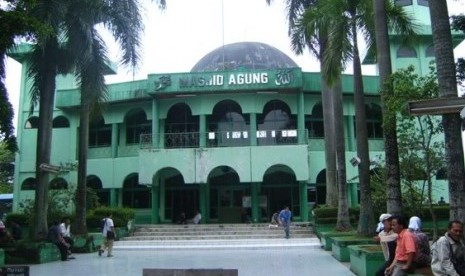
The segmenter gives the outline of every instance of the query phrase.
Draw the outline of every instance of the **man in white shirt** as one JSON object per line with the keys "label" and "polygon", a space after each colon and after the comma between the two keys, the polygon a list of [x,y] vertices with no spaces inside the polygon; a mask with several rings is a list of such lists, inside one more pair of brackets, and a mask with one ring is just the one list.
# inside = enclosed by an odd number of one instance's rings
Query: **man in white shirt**
{"label": "man in white shirt", "polygon": [[102,232],[103,237],[104,235],[104,241],[101,246],[99,251],[98,253],[100,257],[105,250],[106,249],[108,249],[107,257],[113,257],[112,253],[113,243],[116,236],[114,225],[112,218],[112,214],[110,212],[105,219],[104,217],[104,226]]}

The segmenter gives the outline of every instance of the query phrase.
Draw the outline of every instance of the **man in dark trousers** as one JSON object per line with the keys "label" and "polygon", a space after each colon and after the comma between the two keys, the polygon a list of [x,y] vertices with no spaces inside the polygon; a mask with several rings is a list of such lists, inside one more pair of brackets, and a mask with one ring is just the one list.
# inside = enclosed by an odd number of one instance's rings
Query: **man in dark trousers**
{"label": "man in dark trousers", "polygon": [[48,240],[53,243],[57,246],[60,252],[62,261],[67,261],[68,259],[68,249],[70,245],[65,241],[62,235],[60,226],[58,221],[55,221],[53,225],[49,228],[48,235]]}
{"label": "man in dark trousers", "polygon": [[290,235],[289,230],[290,232],[290,226],[292,214],[288,206],[284,206],[286,207],[284,209],[280,211],[279,217],[281,224],[284,228],[285,236],[286,239],[289,239]]}

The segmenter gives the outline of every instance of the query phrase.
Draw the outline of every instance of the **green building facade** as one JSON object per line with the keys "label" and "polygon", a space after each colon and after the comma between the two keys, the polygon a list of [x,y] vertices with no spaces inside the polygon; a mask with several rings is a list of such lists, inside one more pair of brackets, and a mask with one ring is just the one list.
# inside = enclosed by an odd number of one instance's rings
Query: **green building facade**
{"label": "green building facade", "polygon": [[[182,211],[192,218],[199,209],[205,223],[239,223],[247,212],[255,222],[268,221],[272,213],[287,205],[292,209],[295,220],[308,221],[313,203],[324,204],[326,189],[323,118],[321,98],[320,73],[303,72],[290,58],[272,46],[255,42],[244,42],[222,46],[208,54],[195,65],[191,72],[181,73],[150,74],[143,80],[108,85],[108,98],[102,115],[91,118],[87,185],[96,190],[104,205],[136,208],[138,214],[153,223],[172,223]],[[35,154],[37,135],[38,107],[30,114],[30,82],[27,78],[27,46],[21,46],[11,56],[23,64],[17,138],[20,150],[16,158],[14,190],[14,209],[18,210],[20,201],[34,198],[35,178]],[[72,75],[57,76],[57,86],[53,125],[52,165],[77,163],[80,95]],[[352,75],[344,75],[342,79],[344,123],[349,201],[352,206],[358,205],[357,170],[348,161],[356,155]],[[395,35],[391,35],[393,67],[399,68],[414,64],[423,74],[433,58],[431,32],[425,16],[424,31],[417,46],[404,46]],[[377,76],[364,76],[370,156],[376,158],[384,153],[383,144],[382,118]],[[78,183],[76,170],[51,178],[51,189],[60,189]],[[436,182],[435,202],[442,196],[448,201],[447,182],[440,177]],[[428,8],[419,0],[415,0],[406,8],[423,16]],[[365,65],[373,62],[369,55],[365,60]]]}

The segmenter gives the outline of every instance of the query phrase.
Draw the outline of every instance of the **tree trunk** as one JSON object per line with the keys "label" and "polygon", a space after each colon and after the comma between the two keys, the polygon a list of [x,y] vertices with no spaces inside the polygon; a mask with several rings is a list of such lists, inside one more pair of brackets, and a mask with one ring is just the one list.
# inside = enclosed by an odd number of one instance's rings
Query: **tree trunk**
{"label": "tree trunk", "polygon": [[[386,170],[387,198],[387,211],[392,214],[401,214],[402,208],[400,177],[396,124],[395,118],[388,121],[384,115],[384,136],[385,148]],[[385,1],[373,0],[375,20],[376,44],[377,59],[379,68],[380,88],[384,92],[381,98],[382,104],[383,114],[385,114],[387,109],[385,97],[389,97],[392,93],[392,85],[387,81],[392,72],[389,41]]]}
{"label": "tree trunk", "polygon": [[88,142],[89,132],[89,114],[90,106],[85,93],[81,92],[81,103],[80,116],[79,137],[78,160],[78,180],[76,194],[76,228],[75,230],[76,234],[87,234],[86,213],[87,173]]}
{"label": "tree trunk", "polygon": [[36,161],[36,184],[34,208],[35,210],[34,222],[33,239],[36,240],[45,239],[47,235],[48,229],[47,221],[49,200],[48,196],[49,184],[49,173],[40,169],[40,164],[50,164],[51,149],[52,141],[52,127],[55,92],[55,72],[53,62],[50,62],[47,72],[43,77],[42,87],[40,87],[39,112],[39,118],[37,136]]}
{"label": "tree trunk", "polygon": [[348,196],[346,176],[346,167],[345,144],[343,109],[343,96],[341,86],[341,82],[339,81],[332,90],[334,97],[334,101],[335,133],[336,139],[335,143],[336,149],[337,173],[338,201],[338,209],[336,230],[341,231],[347,231],[351,229],[349,212],[348,201]]}
{"label": "tree trunk", "polygon": [[[459,114],[448,114],[442,116],[442,123],[444,128],[445,144],[445,151],[449,184],[450,208],[450,220],[456,220],[465,221],[465,173],[462,141],[461,132],[461,122]],[[453,97],[457,97],[457,90],[456,75],[451,34],[448,14],[447,1],[429,1],[432,31],[436,61],[439,89],[439,98]]]}

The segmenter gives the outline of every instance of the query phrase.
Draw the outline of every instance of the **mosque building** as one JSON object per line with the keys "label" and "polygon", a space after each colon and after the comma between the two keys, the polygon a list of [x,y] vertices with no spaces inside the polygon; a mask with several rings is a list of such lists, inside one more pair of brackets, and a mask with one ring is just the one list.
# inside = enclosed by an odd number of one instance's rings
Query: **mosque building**
{"label": "mosque building", "polygon": [[[241,42],[221,46],[207,54],[197,62],[190,72],[149,74],[146,79],[108,85],[108,97],[103,113],[91,119],[89,138],[87,173],[87,186],[95,190],[104,205],[134,208],[139,217],[153,223],[172,223],[181,212],[192,218],[199,209],[204,223],[239,223],[244,212],[248,212],[254,221],[268,221],[270,216],[285,205],[290,207],[296,221],[308,221],[313,203],[324,204],[326,192],[325,151],[320,73],[303,72],[295,62],[273,46],[257,42]],[[17,138],[20,151],[16,158],[14,190],[14,209],[18,210],[20,201],[34,198],[35,180],[35,163],[38,111],[29,112],[30,103],[29,92],[31,83],[27,78],[26,46],[19,47],[11,56],[23,64]],[[80,95],[73,76],[57,76],[56,98],[53,122],[52,165],[77,163]],[[422,17],[428,29],[416,45],[403,45],[395,35],[391,35],[391,55],[394,70],[412,64],[422,73],[427,73],[429,64],[434,58],[426,1],[410,0],[406,7]],[[358,171],[349,162],[356,155],[355,110],[353,100],[353,79],[351,75],[342,75],[343,110],[349,196],[350,206],[358,205]],[[364,76],[364,81],[370,156],[374,158],[384,154],[382,118],[378,76]],[[62,189],[77,184],[77,171],[50,178],[50,189]],[[448,199],[445,174],[437,176],[435,197]],[[374,64],[373,57],[367,56],[364,64]]]}

